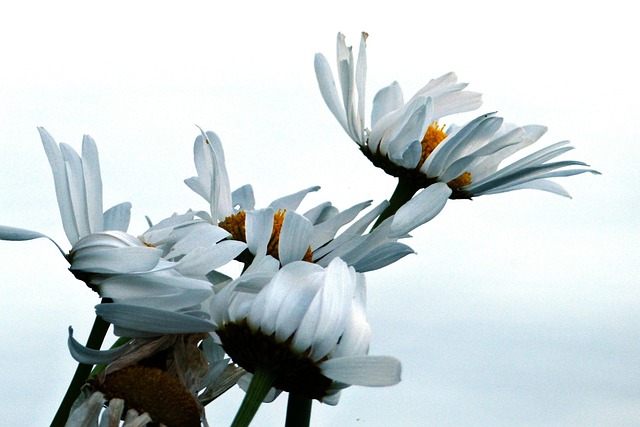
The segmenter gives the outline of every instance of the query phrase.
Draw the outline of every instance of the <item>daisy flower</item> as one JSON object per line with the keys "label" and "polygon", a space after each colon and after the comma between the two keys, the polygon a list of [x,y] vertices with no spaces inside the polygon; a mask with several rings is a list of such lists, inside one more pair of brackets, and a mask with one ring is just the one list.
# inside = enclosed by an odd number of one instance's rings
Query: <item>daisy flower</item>
{"label": "daisy flower", "polygon": [[327,59],[319,52],[315,57],[315,71],[321,94],[330,110],[346,132],[367,157],[383,157],[404,168],[416,168],[419,161],[421,150],[421,141],[430,123],[434,122],[445,116],[477,109],[481,104],[481,94],[464,90],[468,84],[458,83],[455,73],[449,73],[432,80],[415,94],[408,102],[404,103],[402,90],[396,81],[381,90],[374,96],[370,128],[365,125],[365,88],[367,67],[366,58],[366,32],[362,34],[357,62],[354,61],[352,49],[346,45],[344,34],[339,33],[337,40],[337,68],[342,97],[341,102],[333,75]]}
{"label": "daisy flower", "polygon": [[298,261],[290,263],[279,269],[278,262],[267,257],[213,297],[211,305],[212,320],[217,326],[214,336],[234,362],[256,377],[266,373],[271,382],[269,386],[330,404],[337,404],[341,390],[351,385],[374,386],[389,386],[400,382],[401,363],[394,358],[385,356],[369,356],[370,328],[365,315],[365,277],[339,259],[335,259],[325,268],[315,264]]}
{"label": "daisy flower", "polygon": [[195,140],[194,155],[198,175],[185,181],[188,186],[210,203],[211,211],[210,220],[230,233],[232,239],[247,243],[247,251],[242,259],[247,264],[268,254],[283,265],[301,260],[326,266],[338,256],[361,272],[379,269],[413,252],[411,248],[397,240],[407,236],[411,230],[435,217],[443,207],[451,191],[445,186],[436,186],[426,191],[413,203],[366,235],[365,232],[387,207],[388,201],[378,205],[356,220],[358,215],[371,205],[369,201],[357,204],[343,211],[339,211],[329,202],[323,203],[303,213],[296,211],[306,195],[320,187],[312,187],[274,201],[265,209],[256,209],[252,188],[247,185],[231,193],[224,158],[224,152],[219,137],[213,132],[204,133]]}
{"label": "daisy flower", "polygon": [[[247,246],[240,242],[220,242],[230,235],[220,228],[209,242],[210,247],[222,243],[217,250],[197,250],[192,253],[182,253],[167,245],[158,247],[126,233],[130,218],[130,204],[124,202],[102,213],[102,184],[97,147],[91,136],[84,136],[81,156],[65,143],[57,144],[45,129],[39,128],[41,139],[52,170],[58,203],[65,233],[72,247],[68,254],[55,242],[54,243],[69,262],[71,272],[102,296],[116,302],[114,306],[104,310],[104,314],[116,327],[116,333],[134,336],[155,333],[195,332],[183,329],[194,326],[190,314],[198,314],[198,304],[213,294],[213,288],[206,276],[210,271],[231,261]],[[126,321],[120,326],[120,317],[126,319],[139,313],[142,307],[152,310],[176,312],[174,317],[175,325],[164,322],[147,331],[143,331]],[[0,240],[27,240],[43,237],[54,241],[42,233],[12,227],[0,226]],[[157,237],[166,228],[171,228],[164,235],[169,235],[180,226],[173,221],[170,227],[163,223],[151,231]],[[196,331],[209,328],[208,324],[201,324]],[[187,215],[180,218],[184,222],[190,221]]]}
{"label": "daisy flower", "polygon": [[412,181],[420,182],[420,186],[426,186],[434,182],[445,182],[453,189],[451,198],[471,198],[477,196],[529,188],[551,192],[562,196],[571,197],[565,189],[549,178],[565,177],[588,172],[600,174],[583,162],[571,160],[553,160],[573,148],[568,141],[558,142],[504,165],[515,153],[533,144],[547,131],[546,127],[539,125],[516,126],[512,124],[505,123],[503,118],[490,114],[485,114],[460,127],[454,127],[446,133],[443,126],[430,125],[426,135],[423,152],[417,169],[410,171]]}
{"label": "daisy flower", "polygon": [[473,110],[481,105],[480,94],[463,91],[467,84],[458,84],[455,74],[450,73],[431,81],[405,104],[399,85],[395,82],[379,91],[374,97],[370,129],[365,126],[366,34],[363,32],[357,64],[353,59],[352,48],[346,46],[343,35],[339,33],[337,50],[339,79],[342,92],[341,104],[331,70],[324,56],[317,53],[315,60],[316,75],[323,98],[331,111],[348,134],[359,146],[364,155],[376,166],[393,176],[398,177],[405,193],[413,193],[436,183],[446,183],[451,189],[450,198],[465,198],[527,188],[538,189],[569,197],[567,191],[549,178],[564,177],[587,172],[598,173],[579,161],[549,161],[574,148],[565,141],[552,145],[502,167],[503,163],[515,153],[537,141],[546,131],[545,127],[537,125],[517,126],[503,123],[503,119],[491,114],[485,114],[461,127],[451,126],[448,130],[440,120],[447,115]]}
{"label": "daisy flower", "polygon": [[216,398],[233,386],[245,371],[230,364],[220,346],[214,343],[210,334],[166,335],[149,339],[133,339],[118,347],[103,351],[88,349],[76,341],[70,327],[68,343],[72,356],[80,363],[95,364],[99,366],[85,386],[75,410],[71,412],[67,425],[74,426],[96,426],[102,405],[108,401],[108,408],[102,414],[101,419],[119,420],[124,408],[128,409],[127,416],[135,420],[125,421],[125,426],[145,419],[166,425],[200,426],[202,422],[207,425],[203,406]]}

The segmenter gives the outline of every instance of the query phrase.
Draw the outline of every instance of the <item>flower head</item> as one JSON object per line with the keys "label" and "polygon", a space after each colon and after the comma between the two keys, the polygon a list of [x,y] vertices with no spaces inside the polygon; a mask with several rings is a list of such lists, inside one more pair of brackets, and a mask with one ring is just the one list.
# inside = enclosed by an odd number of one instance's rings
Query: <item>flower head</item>
{"label": "flower head", "polygon": [[466,84],[458,84],[455,74],[449,73],[431,81],[405,104],[399,85],[395,82],[379,91],[374,97],[370,129],[364,125],[364,108],[366,65],[366,34],[363,33],[358,61],[354,63],[351,47],[346,47],[343,34],[338,34],[338,73],[344,104],[340,103],[334,80],[327,61],[323,55],[316,54],[315,67],[321,93],[330,110],[368,159],[387,173],[398,178],[413,192],[439,182],[451,187],[451,198],[465,198],[526,188],[533,188],[568,196],[566,190],[548,178],[568,176],[586,172],[597,173],[581,161],[548,161],[573,148],[563,142],[550,146],[499,169],[500,165],[513,154],[538,140],[546,130],[544,126],[532,125],[519,127],[503,124],[503,119],[490,114],[483,115],[461,127],[451,126],[447,128],[441,118],[452,114],[473,110],[481,105],[480,94],[464,91]]}
{"label": "flower head", "polygon": [[68,343],[72,356],[80,363],[100,365],[84,388],[84,401],[81,408],[71,415],[70,420],[77,419],[77,425],[98,425],[87,421],[97,419],[101,405],[95,403],[109,401],[109,407],[102,417],[114,417],[113,412],[122,413],[124,408],[137,414],[144,413],[155,422],[169,425],[200,426],[204,416],[203,405],[218,397],[236,383],[239,377],[244,374],[242,370],[229,364],[229,359],[224,357],[224,351],[206,334],[166,335],[149,339],[133,339],[114,349],[102,351],[87,349],[74,339],[70,327]]}
{"label": "flower head", "polygon": [[[97,147],[91,136],[84,136],[81,156],[65,143],[57,144],[45,129],[38,128],[52,170],[63,227],[72,247],[68,254],[56,244],[69,264],[71,272],[103,297],[116,304],[100,304],[97,309],[105,318],[116,326],[116,333],[131,336],[145,336],[150,334],[195,332],[211,329],[211,324],[197,318],[203,313],[198,305],[213,294],[213,286],[207,274],[235,259],[246,247],[245,243],[222,241],[230,234],[218,227],[208,228],[207,243],[192,243],[187,250],[178,241],[197,241],[204,235],[195,227],[187,227],[194,223],[195,213],[191,212],[162,221],[139,238],[126,233],[130,218],[130,204],[124,202],[102,213],[102,184]],[[10,227],[0,226],[0,240],[28,240],[47,236],[38,232]],[[153,323],[135,322],[145,318],[141,310],[158,311],[171,321]]]}
{"label": "flower head", "polygon": [[414,228],[434,217],[442,208],[449,194],[448,190],[426,192],[423,198],[429,209],[422,209],[416,220],[408,221],[406,214],[400,218],[391,218],[369,233],[364,233],[389,204],[384,202],[357,218],[370,205],[370,201],[359,203],[343,211],[339,211],[329,202],[323,203],[303,213],[296,212],[305,196],[320,187],[312,187],[273,201],[267,208],[256,209],[251,186],[247,185],[231,193],[229,188],[222,144],[214,132],[205,132],[196,139],[194,147],[195,159],[198,176],[185,181],[190,187],[211,203],[211,221],[217,221],[217,226],[227,231],[233,240],[247,243],[247,251],[239,258],[247,264],[268,255],[279,261],[282,266],[295,261],[313,262],[325,267],[334,259],[339,257],[360,272],[379,269],[413,252],[411,248],[398,241]]}
{"label": "flower head", "polygon": [[538,125],[515,126],[492,114],[485,114],[460,127],[453,127],[447,134],[442,129],[434,131],[439,135],[433,138],[433,148],[425,151],[417,171],[425,182],[433,181],[447,183],[453,190],[452,198],[466,198],[527,188],[543,190],[569,197],[568,192],[561,186],[548,178],[571,176],[587,172],[599,174],[583,162],[570,160],[551,161],[562,154],[573,149],[566,140],[546,147],[504,166],[503,162],[522,149],[535,143],[547,131],[546,127]]}
{"label": "flower head", "polygon": [[338,33],[337,46],[337,67],[342,96],[341,104],[331,69],[326,58],[318,52],[315,57],[315,71],[321,93],[327,105],[342,127],[359,146],[365,155],[386,157],[395,163],[407,168],[415,168],[419,161],[421,149],[421,141],[430,123],[448,115],[477,109],[481,104],[481,94],[465,91],[467,83],[457,83],[457,76],[452,72],[432,80],[415,94],[408,102],[404,102],[401,88],[396,81],[381,90],[374,96],[370,128],[365,125],[365,88],[367,67],[366,60],[366,45],[367,33],[362,33],[358,61],[354,62],[352,48],[346,46],[344,35]]}
{"label": "flower head", "polygon": [[370,329],[365,317],[365,288],[364,277],[339,259],[334,259],[326,268],[300,261],[288,264],[278,270],[277,264],[267,256],[259,266],[253,267],[223,290],[212,299],[211,311],[217,326],[215,335],[232,360],[252,374],[258,369],[270,371],[274,378],[274,387],[333,404],[337,403],[340,390],[350,385],[385,386],[396,384],[400,379],[400,364],[395,358],[367,355],[370,339]]}

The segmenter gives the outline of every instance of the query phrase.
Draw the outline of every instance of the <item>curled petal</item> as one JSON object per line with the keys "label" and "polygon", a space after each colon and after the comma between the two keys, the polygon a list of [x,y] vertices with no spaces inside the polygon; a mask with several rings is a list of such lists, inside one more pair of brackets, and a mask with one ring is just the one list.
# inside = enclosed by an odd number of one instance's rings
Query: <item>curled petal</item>
{"label": "curled petal", "polygon": [[114,361],[128,350],[127,344],[116,348],[106,350],[100,350],[90,349],[82,345],[76,340],[73,337],[73,330],[70,325],[69,329],[68,346],[72,357],[80,363],[89,364],[93,365],[98,364],[106,365]]}

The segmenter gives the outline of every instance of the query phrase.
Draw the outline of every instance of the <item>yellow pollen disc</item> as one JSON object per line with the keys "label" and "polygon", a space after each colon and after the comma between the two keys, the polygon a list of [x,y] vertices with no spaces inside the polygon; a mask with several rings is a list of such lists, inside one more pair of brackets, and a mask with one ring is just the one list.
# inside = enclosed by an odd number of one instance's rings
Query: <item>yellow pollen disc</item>
{"label": "yellow pollen disc", "polygon": [[449,187],[454,188],[461,188],[471,184],[472,182],[472,178],[471,173],[467,171],[468,172],[465,172],[461,175],[453,180],[452,180],[447,183]]}
{"label": "yellow pollen disc", "polygon": [[229,216],[219,223],[218,226],[229,232],[232,236],[232,239],[239,241],[246,242],[246,229],[245,227],[246,215],[245,211],[241,211],[237,213]]}
{"label": "yellow pollen disc", "polygon": [[421,158],[418,164],[417,169],[419,169],[428,157],[436,148],[447,136],[444,130],[445,125],[439,126],[437,121],[431,123],[428,128],[421,142],[422,147],[422,151]]}
{"label": "yellow pollen disc", "polygon": [[286,210],[279,210],[274,214],[273,226],[270,240],[267,247],[267,253],[277,259],[279,259],[279,237],[284,219]]}
{"label": "yellow pollen disc", "polygon": [[[246,214],[243,210],[226,218],[217,225],[232,234],[232,239],[246,242],[246,227],[245,229]],[[267,254],[279,260],[279,238],[286,212],[286,210],[279,209],[274,215],[273,226],[270,239],[267,248]],[[313,262],[311,246],[309,246],[303,258],[303,261]]]}

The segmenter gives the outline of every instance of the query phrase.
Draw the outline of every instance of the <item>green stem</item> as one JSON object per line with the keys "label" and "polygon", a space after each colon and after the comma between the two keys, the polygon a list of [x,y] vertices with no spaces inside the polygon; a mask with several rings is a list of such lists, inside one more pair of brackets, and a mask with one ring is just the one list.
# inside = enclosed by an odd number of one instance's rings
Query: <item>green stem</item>
{"label": "green stem", "polygon": [[245,427],[249,425],[268,392],[276,380],[276,375],[271,370],[258,367],[253,374],[251,382],[240,407],[230,427]]}
{"label": "green stem", "polygon": [[398,184],[389,201],[389,205],[382,213],[372,228],[372,230],[379,226],[382,222],[397,212],[404,204],[408,202],[421,187],[411,180],[407,179],[399,178]]}
{"label": "green stem", "polygon": [[[72,405],[79,395],[82,387],[89,376],[93,365],[79,364],[65,395],[51,424],[51,427],[62,427],[66,424]],[[97,315],[89,337],[86,346],[92,349],[100,349],[109,326],[109,324]]]}
{"label": "green stem", "polygon": [[288,403],[287,407],[285,427],[307,427],[310,425],[310,421],[312,405],[312,400],[295,393],[289,393]]}

